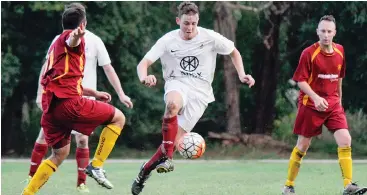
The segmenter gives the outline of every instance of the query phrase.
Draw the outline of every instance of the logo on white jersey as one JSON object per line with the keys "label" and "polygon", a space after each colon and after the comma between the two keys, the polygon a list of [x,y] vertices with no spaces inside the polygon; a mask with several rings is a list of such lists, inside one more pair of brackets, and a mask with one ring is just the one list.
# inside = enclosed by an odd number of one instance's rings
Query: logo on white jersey
{"label": "logo on white jersey", "polygon": [[186,71],[191,72],[195,71],[199,65],[199,61],[197,57],[193,56],[187,56],[183,58],[180,63],[181,68]]}

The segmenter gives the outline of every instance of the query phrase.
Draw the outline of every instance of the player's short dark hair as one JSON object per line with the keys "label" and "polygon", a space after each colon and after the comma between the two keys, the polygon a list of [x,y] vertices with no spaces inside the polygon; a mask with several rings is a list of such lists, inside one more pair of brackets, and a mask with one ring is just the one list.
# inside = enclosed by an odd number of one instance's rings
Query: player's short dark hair
{"label": "player's short dark hair", "polygon": [[83,4],[76,2],[72,2],[74,3],[67,4],[64,6],[64,10],[75,7],[77,8],[84,9],[85,12],[85,6]]}
{"label": "player's short dark hair", "polygon": [[66,4],[65,9],[62,15],[62,21],[63,29],[76,29],[86,18],[86,13],[85,8],[82,4],[78,3],[73,3],[68,5],[67,6]]}
{"label": "player's short dark hair", "polygon": [[180,18],[182,15],[187,14],[187,15],[190,14],[198,14],[199,12],[198,6],[194,3],[188,1],[184,1],[186,2],[182,2],[177,8],[178,8],[178,17]]}
{"label": "player's short dark hair", "polygon": [[324,21],[329,21],[334,23],[335,25],[336,23],[335,19],[333,15],[326,15],[322,17],[321,17],[319,22]]}

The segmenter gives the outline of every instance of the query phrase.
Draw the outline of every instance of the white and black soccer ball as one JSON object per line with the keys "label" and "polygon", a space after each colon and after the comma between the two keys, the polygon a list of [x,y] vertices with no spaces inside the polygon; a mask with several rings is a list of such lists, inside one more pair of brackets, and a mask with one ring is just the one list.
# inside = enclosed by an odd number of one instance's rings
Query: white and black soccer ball
{"label": "white and black soccer ball", "polygon": [[195,159],[199,158],[204,154],[206,147],[205,141],[204,139],[200,134],[192,132],[191,132],[184,134],[184,135],[179,141],[177,145],[177,148],[181,156],[182,156],[186,159]]}

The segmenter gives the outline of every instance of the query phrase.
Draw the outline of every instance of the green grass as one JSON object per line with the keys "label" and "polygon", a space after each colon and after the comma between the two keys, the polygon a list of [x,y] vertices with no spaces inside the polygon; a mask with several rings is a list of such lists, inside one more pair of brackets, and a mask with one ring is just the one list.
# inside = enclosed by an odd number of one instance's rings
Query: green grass
{"label": "green grass", "polygon": [[[287,169],[287,163],[269,163],[250,161],[226,162],[217,162],[209,161],[206,163],[177,163],[173,173],[159,175],[155,173],[153,175],[147,183],[142,195],[251,195],[274,195],[279,194],[284,183]],[[304,162],[300,173],[296,183],[296,190],[298,195],[332,195],[341,194],[342,182],[339,166],[337,163],[310,163]],[[88,179],[88,185],[91,191],[90,195],[129,195],[131,184],[137,173],[141,163],[107,163],[105,166],[109,179],[116,187],[111,190],[104,189],[100,187],[92,180]],[[68,162],[63,164],[40,191],[38,195],[70,195],[77,194],[75,189],[76,181],[76,168],[75,163]],[[1,195],[19,195],[25,184],[19,183],[27,177],[29,163],[22,162],[10,163],[2,162],[1,189]],[[354,180],[362,184],[367,185],[367,164],[354,164]]]}

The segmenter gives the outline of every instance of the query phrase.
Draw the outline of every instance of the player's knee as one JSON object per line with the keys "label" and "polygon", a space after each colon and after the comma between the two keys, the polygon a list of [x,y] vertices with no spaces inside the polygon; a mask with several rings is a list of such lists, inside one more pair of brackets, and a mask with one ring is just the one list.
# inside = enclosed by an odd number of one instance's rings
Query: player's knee
{"label": "player's knee", "polygon": [[336,139],[336,141],[339,147],[346,147],[351,146],[351,141],[352,139],[349,133],[350,132],[346,130],[344,131],[337,131],[334,135]]}
{"label": "player's knee", "polygon": [[300,151],[305,152],[307,151],[311,143],[311,139],[305,138],[299,138],[297,142],[297,147]]}
{"label": "player's knee", "polygon": [[76,135],[76,140],[78,149],[79,148],[88,148],[88,136],[84,135]]}
{"label": "player's knee", "polygon": [[125,116],[120,110],[116,109],[115,110],[115,114],[112,121],[111,120],[111,124],[117,126],[122,129],[124,127],[126,119]]}
{"label": "player's knee", "polygon": [[39,144],[46,144],[45,136],[44,135],[43,130],[42,128],[37,138],[36,142]]}
{"label": "player's knee", "polygon": [[169,101],[168,103],[167,101],[166,108],[166,114],[168,117],[172,117],[177,115],[179,111],[180,107],[178,103],[173,101]]}
{"label": "player's knee", "polygon": [[56,149],[58,150],[53,150],[52,155],[51,157],[53,162],[55,162],[58,167],[63,161],[64,160],[66,159],[69,154],[70,150],[64,149]]}

